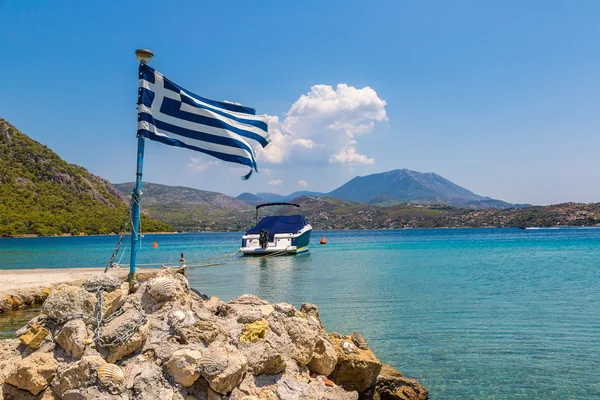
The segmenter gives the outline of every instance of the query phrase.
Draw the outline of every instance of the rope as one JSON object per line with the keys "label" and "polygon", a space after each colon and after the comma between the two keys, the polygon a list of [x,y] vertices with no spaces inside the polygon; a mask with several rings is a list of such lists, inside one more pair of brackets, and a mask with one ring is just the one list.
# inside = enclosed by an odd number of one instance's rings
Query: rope
{"label": "rope", "polygon": [[[201,259],[193,260],[186,260],[186,263],[204,262],[216,259],[222,258],[226,258],[235,256],[236,254],[240,252],[240,250],[238,250],[230,254],[220,255],[218,256]],[[165,265],[171,262],[169,261],[164,261],[166,262],[144,263],[136,263],[137,266],[156,266]],[[127,266],[130,264],[120,264],[123,266]]]}
{"label": "rope", "polygon": [[127,246],[126,244],[123,248],[123,250],[121,254],[121,258],[120,256],[119,261],[117,264],[119,266],[121,265],[121,261],[124,255],[127,248]]}
{"label": "rope", "polygon": [[259,260],[267,258],[280,256],[286,254],[288,247],[280,251],[258,257],[246,258],[241,258],[235,261],[226,262],[220,263],[207,264],[193,265],[186,265],[186,268],[190,269],[193,268],[203,268],[215,266],[229,265],[232,264],[248,262]]}
{"label": "rope", "polygon": [[126,233],[126,229],[129,222],[132,205],[132,202],[130,202],[128,213],[127,213],[123,223],[123,226],[120,232],[119,238],[111,256],[104,269],[104,273],[107,273],[110,268],[114,267],[114,260],[118,253],[122,243],[123,238]]}

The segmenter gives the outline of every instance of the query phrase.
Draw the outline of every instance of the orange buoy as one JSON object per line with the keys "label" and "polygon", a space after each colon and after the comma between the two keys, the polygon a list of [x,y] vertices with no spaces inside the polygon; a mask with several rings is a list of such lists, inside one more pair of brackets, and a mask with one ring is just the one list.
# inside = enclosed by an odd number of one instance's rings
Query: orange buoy
{"label": "orange buoy", "polygon": [[326,240],[327,239],[323,236],[320,241],[320,245],[321,244],[323,245],[327,243]]}
{"label": "orange buoy", "polygon": [[152,245],[153,248],[158,248],[158,245],[156,241],[154,241]]}

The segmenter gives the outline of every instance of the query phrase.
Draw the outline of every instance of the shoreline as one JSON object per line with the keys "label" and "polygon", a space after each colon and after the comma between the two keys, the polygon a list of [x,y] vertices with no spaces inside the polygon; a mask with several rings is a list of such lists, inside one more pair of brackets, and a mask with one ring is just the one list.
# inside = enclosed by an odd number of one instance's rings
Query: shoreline
{"label": "shoreline", "polygon": [[[9,239],[18,239],[37,238],[41,237],[48,238],[73,237],[93,237],[116,236],[120,235],[115,233],[105,234],[84,234],[74,235],[67,233],[63,234],[57,235],[46,235],[28,234],[18,235],[12,236],[0,237],[1,240],[2,238]],[[142,234],[145,235],[170,234],[176,234],[183,233],[175,231],[171,232],[162,231],[160,232],[146,232]],[[131,235],[128,232],[125,236]]]}
{"label": "shoreline", "polygon": [[[534,226],[522,228],[517,226],[481,226],[477,227],[463,226],[451,227],[453,226],[439,227],[418,227],[396,228],[373,228],[351,229],[313,229],[313,231],[320,231],[324,232],[331,231],[372,231],[419,230],[452,229],[521,229],[519,230],[527,229],[531,230],[540,229],[570,229],[593,228],[600,228],[600,224],[592,225],[565,225],[543,226]],[[12,236],[0,237],[0,239],[19,239],[42,238],[82,237],[94,237],[119,236],[113,233],[111,234],[101,234],[95,235],[89,234],[75,235],[67,234],[44,236],[45,235],[28,234]],[[245,231],[191,231],[187,232],[179,231],[171,232],[147,232],[142,235],[188,234],[227,233],[242,233]]]}
{"label": "shoreline", "polygon": [[[33,269],[14,269],[8,270],[0,269],[0,279],[3,283],[0,289],[0,314],[35,306],[42,304],[57,285],[64,284],[79,286],[88,279],[104,271],[104,268],[60,268],[52,269],[37,268]],[[161,269],[143,268],[138,270],[138,280],[143,281],[155,276]],[[126,281],[129,269],[110,269],[108,274]]]}

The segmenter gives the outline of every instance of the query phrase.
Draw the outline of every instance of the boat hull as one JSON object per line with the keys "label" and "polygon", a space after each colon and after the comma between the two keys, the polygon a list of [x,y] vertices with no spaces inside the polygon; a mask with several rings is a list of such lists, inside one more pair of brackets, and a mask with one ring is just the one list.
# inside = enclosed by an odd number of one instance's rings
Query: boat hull
{"label": "boat hull", "polygon": [[273,242],[269,242],[267,248],[264,249],[257,245],[258,239],[258,235],[247,235],[243,236],[242,245],[240,249],[241,253],[248,256],[257,255],[267,255],[271,254],[290,255],[303,253],[308,251],[312,231],[312,227],[309,225],[297,234],[275,234]]}

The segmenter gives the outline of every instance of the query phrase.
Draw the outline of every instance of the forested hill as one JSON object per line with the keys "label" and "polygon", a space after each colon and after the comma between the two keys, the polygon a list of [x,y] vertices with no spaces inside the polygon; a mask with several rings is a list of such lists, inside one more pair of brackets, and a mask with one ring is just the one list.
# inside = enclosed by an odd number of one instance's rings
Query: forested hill
{"label": "forested hill", "polygon": [[[0,236],[13,236],[22,235],[99,234],[118,233],[121,229],[127,210],[127,203],[117,190],[106,180],[90,173],[82,167],[67,163],[45,145],[37,142],[19,131],[5,120],[0,117]],[[173,229],[167,224],[142,216],[144,231],[170,231]]]}
{"label": "forested hill", "polygon": [[[236,198],[219,193],[201,190],[187,187],[162,185],[148,182],[143,184],[142,208],[153,217],[170,224],[180,231],[238,231],[248,228],[254,220],[254,207]],[[135,183],[113,184],[124,196],[128,197]]]}

